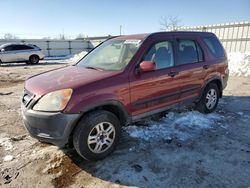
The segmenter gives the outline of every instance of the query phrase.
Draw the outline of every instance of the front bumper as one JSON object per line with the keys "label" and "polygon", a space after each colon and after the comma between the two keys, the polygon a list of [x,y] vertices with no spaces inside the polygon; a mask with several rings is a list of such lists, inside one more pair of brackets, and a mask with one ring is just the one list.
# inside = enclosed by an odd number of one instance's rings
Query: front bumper
{"label": "front bumper", "polygon": [[60,147],[64,146],[68,143],[70,134],[72,131],[77,122],[80,117],[80,114],[66,114],[59,112],[54,113],[48,112],[40,112],[29,109],[22,105],[22,111],[23,121],[26,128],[32,137],[37,138],[38,140],[46,142],[51,143]]}

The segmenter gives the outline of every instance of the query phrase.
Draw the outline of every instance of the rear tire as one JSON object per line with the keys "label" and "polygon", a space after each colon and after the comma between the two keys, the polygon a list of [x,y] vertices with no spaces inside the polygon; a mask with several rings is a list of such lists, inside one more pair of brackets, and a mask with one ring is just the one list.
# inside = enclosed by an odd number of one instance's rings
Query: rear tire
{"label": "rear tire", "polygon": [[30,56],[29,60],[29,64],[38,64],[39,62],[39,57],[37,55],[34,55]]}
{"label": "rear tire", "polygon": [[200,100],[196,105],[196,109],[200,112],[205,114],[213,112],[216,108],[218,104],[219,98],[219,90],[217,85],[213,83],[210,83],[204,90],[202,94],[202,96]]}
{"label": "rear tire", "polygon": [[84,158],[88,160],[96,160],[104,158],[108,155],[114,150],[116,145],[118,144],[121,132],[121,126],[120,122],[116,116],[112,113],[104,110],[99,110],[90,113],[85,116],[78,124],[73,134],[73,143],[74,147],[79,155]]}

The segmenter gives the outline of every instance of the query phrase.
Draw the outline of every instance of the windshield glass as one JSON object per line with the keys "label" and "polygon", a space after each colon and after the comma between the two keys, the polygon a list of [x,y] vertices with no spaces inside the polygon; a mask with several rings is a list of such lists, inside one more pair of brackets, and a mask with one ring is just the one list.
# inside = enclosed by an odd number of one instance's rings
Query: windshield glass
{"label": "windshield glass", "polygon": [[127,65],[130,61],[139,47],[142,41],[138,40],[108,40],[99,46],[95,49],[78,63],[77,66],[80,66],[89,68],[93,68],[111,71],[116,71],[123,70]]}

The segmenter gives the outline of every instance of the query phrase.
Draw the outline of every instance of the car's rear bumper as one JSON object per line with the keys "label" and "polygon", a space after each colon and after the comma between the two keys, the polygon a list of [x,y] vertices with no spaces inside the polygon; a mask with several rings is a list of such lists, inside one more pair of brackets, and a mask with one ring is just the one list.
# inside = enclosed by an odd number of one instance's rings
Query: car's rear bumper
{"label": "car's rear bumper", "polygon": [[72,131],[78,120],[80,116],[80,114],[66,114],[59,112],[54,113],[48,112],[41,112],[35,111],[31,109],[26,109],[23,105],[22,107],[22,111],[23,121],[26,128],[32,137],[36,138],[39,140],[46,142],[51,143],[60,147],[64,146],[68,143],[70,134]]}

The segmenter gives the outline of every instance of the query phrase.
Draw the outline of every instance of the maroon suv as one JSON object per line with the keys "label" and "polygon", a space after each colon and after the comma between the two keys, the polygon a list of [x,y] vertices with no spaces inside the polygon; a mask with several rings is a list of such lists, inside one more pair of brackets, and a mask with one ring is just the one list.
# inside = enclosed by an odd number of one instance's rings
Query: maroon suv
{"label": "maroon suv", "polygon": [[80,155],[87,159],[100,159],[112,152],[119,140],[121,132],[121,127],[142,118],[165,111],[181,104],[195,103],[197,108],[201,113],[209,113],[214,111],[225,87],[228,79],[228,66],[226,54],[221,44],[214,34],[203,32],[161,32],[157,33],[114,37],[104,42],[93,50],[75,65],[51,71],[29,78],[25,84],[24,94],[22,98],[22,112],[25,126],[32,136],[42,141],[52,143],[61,147],[72,141],[75,148]]}

